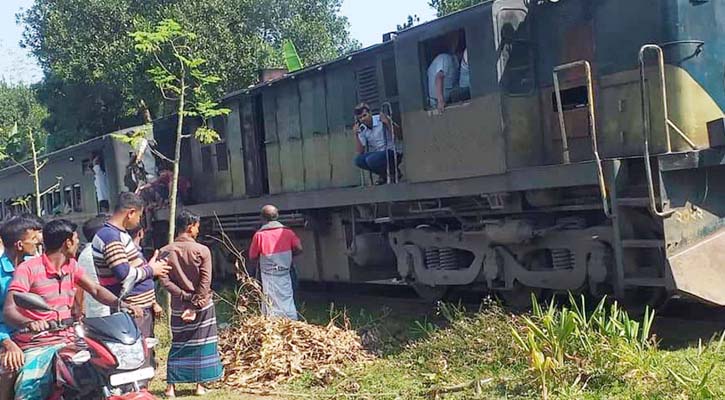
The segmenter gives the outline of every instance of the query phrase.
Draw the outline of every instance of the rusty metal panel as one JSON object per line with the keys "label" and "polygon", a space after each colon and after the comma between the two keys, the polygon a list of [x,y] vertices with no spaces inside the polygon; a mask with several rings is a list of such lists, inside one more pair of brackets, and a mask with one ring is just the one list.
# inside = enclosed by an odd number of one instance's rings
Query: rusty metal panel
{"label": "rusty metal panel", "polygon": [[320,73],[299,80],[300,106],[300,115],[303,143],[305,178],[305,190],[314,190],[330,186],[330,143],[327,125],[327,112],[324,74]]}
{"label": "rusty metal panel", "polygon": [[360,185],[360,174],[353,164],[353,160],[356,154],[352,129],[352,112],[356,102],[354,69],[350,63],[338,68],[327,70],[325,75],[326,83],[326,104],[329,135],[329,151],[331,168],[330,179],[332,187],[342,187]]}
{"label": "rusty metal panel", "polygon": [[257,114],[262,112],[261,104],[258,103],[262,101],[261,96],[246,96],[240,99],[240,126],[242,142],[243,143],[241,153],[244,159],[244,171],[245,195],[252,197],[260,196],[265,193],[267,174],[266,155],[264,141],[264,121],[261,120],[262,115]]}
{"label": "rusty metal panel", "polygon": [[[246,170],[242,157],[243,144],[241,128],[242,111],[241,102],[235,102],[232,108],[232,112],[225,120],[226,124],[225,131],[228,162],[228,172],[231,183],[231,196],[237,198],[244,196],[246,193],[246,187],[244,178]],[[216,151],[220,151],[219,146]],[[217,165],[218,168],[222,166]]]}
{"label": "rusty metal panel", "polygon": [[305,174],[302,147],[302,139],[300,123],[300,100],[296,81],[288,81],[280,84],[277,88],[277,108],[276,113],[280,152],[280,161],[282,177],[282,187],[284,192],[295,192],[304,190]]}
{"label": "rusty metal panel", "polygon": [[405,139],[405,175],[410,182],[422,182],[502,173],[506,171],[506,148],[501,125],[501,97],[495,93],[485,97],[478,97],[465,104],[449,106],[442,115],[431,111],[420,111],[403,115],[407,133]]}
{"label": "rusty metal panel", "polygon": [[267,88],[262,94],[264,123],[265,125],[265,148],[267,165],[269,188],[270,193],[274,194],[283,192],[283,180],[280,155],[280,141],[277,130],[277,92],[272,88]]}

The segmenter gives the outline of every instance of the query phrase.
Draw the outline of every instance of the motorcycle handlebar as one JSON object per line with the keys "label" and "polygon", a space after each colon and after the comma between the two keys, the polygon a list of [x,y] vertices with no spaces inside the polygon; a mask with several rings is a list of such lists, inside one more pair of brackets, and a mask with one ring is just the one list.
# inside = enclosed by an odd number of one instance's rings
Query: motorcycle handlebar
{"label": "motorcycle handlebar", "polygon": [[67,324],[66,321],[61,321],[51,320],[46,322],[48,322],[49,328],[45,330],[37,332],[32,330],[28,327],[15,331],[15,334],[21,334],[34,333],[39,334],[47,332],[52,332],[64,330],[72,326],[72,322]]}

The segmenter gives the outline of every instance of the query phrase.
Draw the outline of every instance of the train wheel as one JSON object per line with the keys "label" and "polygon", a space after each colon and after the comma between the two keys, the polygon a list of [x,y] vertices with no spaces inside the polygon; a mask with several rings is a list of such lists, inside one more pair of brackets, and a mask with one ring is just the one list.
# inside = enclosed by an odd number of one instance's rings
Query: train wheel
{"label": "train wheel", "polygon": [[449,288],[448,286],[431,286],[419,283],[413,282],[411,286],[419,297],[425,301],[436,302],[442,300],[448,292]]}

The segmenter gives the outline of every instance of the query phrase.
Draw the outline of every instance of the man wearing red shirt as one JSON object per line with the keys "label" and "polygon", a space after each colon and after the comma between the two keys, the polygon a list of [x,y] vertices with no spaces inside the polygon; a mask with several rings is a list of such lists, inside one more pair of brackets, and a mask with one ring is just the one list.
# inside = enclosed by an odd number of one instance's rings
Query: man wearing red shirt
{"label": "man wearing red shirt", "polygon": [[284,317],[294,320],[298,319],[296,307],[294,302],[291,276],[292,258],[302,252],[302,246],[299,238],[292,230],[277,221],[279,213],[276,207],[272,205],[267,205],[262,208],[261,216],[266,223],[254,235],[249,252],[250,259],[259,261],[263,290],[267,298],[267,304],[264,304],[264,313],[269,317]]}

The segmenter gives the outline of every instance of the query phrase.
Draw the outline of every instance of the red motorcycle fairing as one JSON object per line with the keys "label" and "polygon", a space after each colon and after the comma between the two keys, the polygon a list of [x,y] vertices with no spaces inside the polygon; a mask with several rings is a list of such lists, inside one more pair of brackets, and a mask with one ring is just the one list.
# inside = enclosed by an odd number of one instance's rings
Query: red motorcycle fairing
{"label": "red motorcycle fairing", "polygon": [[114,369],[118,365],[117,361],[112,353],[103,345],[97,341],[89,337],[86,337],[85,340],[92,354],[96,356],[91,358],[90,362],[94,365],[104,370],[110,370]]}

